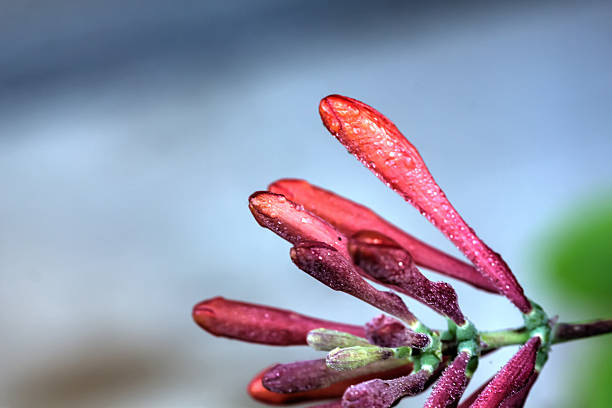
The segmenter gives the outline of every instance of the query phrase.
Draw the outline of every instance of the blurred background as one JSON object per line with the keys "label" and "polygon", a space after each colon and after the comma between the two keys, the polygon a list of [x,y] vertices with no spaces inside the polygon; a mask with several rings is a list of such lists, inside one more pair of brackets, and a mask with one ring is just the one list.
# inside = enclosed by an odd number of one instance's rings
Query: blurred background
{"label": "blurred background", "polygon": [[[201,331],[190,318],[193,304],[216,295],[291,309],[314,316],[360,324],[378,314],[374,308],[327,288],[295,268],[288,258],[289,245],[255,223],[247,209],[247,196],[281,177],[300,177],[361,202],[420,238],[459,256],[443,236],[357,162],[324,130],[317,113],[318,101],[327,94],[340,93],[363,100],[389,116],[419,150],[454,205],[490,246],[502,253],[530,296],[565,321],[611,316],[612,190],[612,5],[608,2],[410,2],[304,1],[142,2],[110,0],[1,1],[0,17],[0,328],[0,407],[257,407],[243,391],[251,376],[269,364],[321,356],[301,347],[275,348],[220,339]],[[556,347],[529,400],[527,407],[610,406],[610,338],[595,338]],[[519,326],[522,320],[508,301],[456,284],[463,310],[482,330]],[[508,348],[482,360],[469,392],[497,371],[517,348]],[[431,326],[443,327],[445,321],[412,300],[407,304]],[[423,397],[401,402],[402,407],[422,405]]]}

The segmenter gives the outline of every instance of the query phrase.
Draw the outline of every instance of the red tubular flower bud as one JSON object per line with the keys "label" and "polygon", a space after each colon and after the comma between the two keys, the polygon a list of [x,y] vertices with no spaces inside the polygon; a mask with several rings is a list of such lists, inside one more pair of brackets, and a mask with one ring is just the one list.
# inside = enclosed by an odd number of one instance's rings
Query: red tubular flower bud
{"label": "red tubular flower bud", "polygon": [[366,331],[365,336],[371,343],[383,347],[389,347],[394,348],[404,346],[409,346],[420,349],[426,347],[429,343],[429,336],[416,332],[405,327],[400,321],[385,315],[381,315],[374,318],[366,324]]}
{"label": "red tubular flower bud", "polygon": [[300,242],[309,241],[322,242],[333,247],[348,258],[347,243],[347,238],[331,225],[304,209],[304,207],[289,200],[284,195],[267,192],[256,192],[249,197],[249,208],[258,223],[263,227],[269,229],[294,245]]}
{"label": "red tubular flower bud", "polygon": [[386,408],[390,407],[398,400],[404,397],[415,395],[424,390],[427,381],[431,374],[429,371],[421,370],[414,374],[389,380],[376,379],[365,382],[349,387],[343,395],[342,404],[343,408]]}
{"label": "red tubular flower bud", "polygon": [[525,296],[522,288],[500,255],[493,251],[480,239],[455,210],[431,175],[417,150],[386,117],[367,105],[353,99],[337,95],[331,95],[321,101],[319,109],[322,120],[329,131],[354,155],[383,181],[413,205],[460,249],[482,274],[488,278],[495,286],[525,314],[531,310],[531,304]]}
{"label": "red tubular flower bud", "polygon": [[466,375],[466,368],[471,356],[466,352],[461,352],[455,359],[451,365],[447,367],[440,378],[435,385],[431,394],[425,403],[424,408],[440,408],[455,407],[463,394],[468,383],[468,379]]}
{"label": "red tubular flower bud", "polygon": [[453,320],[458,325],[465,324],[465,319],[459,307],[456,293],[450,284],[443,282],[432,282],[420,273],[414,264],[411,255],[393,241],[377,232],[367,231],[361,231],[349,239],[349,251],[353,257],[353,262],[368,274],[381,283],[390,287],[395,290],[408,295]]}
{"label": "red tubular flower bud", "polygon": [[304,180],[290,179],[282,179],[271,184],[268,188],[271,192],[282,194],[290,200],[301,205],[306,209],[331,224],[346,236],[351,236],[361,230],[376,231],[392,239],[412,255],[416,264],[470,284],[480,289],[497,294],[497,289],[488,279],[484,277],[472,266],[437,249],[423,242],[398,228],[381,217],[370,209],[334,193],[311,184]]}
{"label": "red tubular flower bud", "polygon": [[535,363],[537,352],[541,342],[540,337],[536,336],[531,338],[494,377],[480,394],[476,400],[471,406],[471,408],[497,408],[507,399],[518,392],[526,386],[535,369]]}
{"label": "red tubular flower bud", "polygon": [[399,296],[394,293],[379,291],[365,281],[350,262],[333,247],[319,242],[307,242],[298,244],[292,248],[290,253],[292,261],[302,270],[334,290],[344,292],[360,299],[388,313],[396,316],[410,324],[416,323],[417,319],[408,309]]}
{"label": "red tubular flower bud", "polygon": [[365,333],[363,327],[328,321],[301,315],[291,311],[216,297],[199,303],[193,308],[193,317],[196,323],[205,330],[216,336],[231,338],[249,342],[273,345],[305,345],[308,332],[313,329],[324,328],[346,332],[363,337]]}
{"label": "red tubular flower bud", "polygon": [[267,368],[256,375],[247,386],[247,391],[251,397],[263,403],[274,404],[278,405],[306,401],[313,401],[341,397],[347,388],[351,385],[360,383],[375,378],[388,379],[409,374],[412,370],[412,364],[407,364],[395,368],[383,371],[371,373],[335,383],[326,387],[309,391],[286,394],[273,392],[268,390],[263,386],[262,381],[263,376],[274,366]]}

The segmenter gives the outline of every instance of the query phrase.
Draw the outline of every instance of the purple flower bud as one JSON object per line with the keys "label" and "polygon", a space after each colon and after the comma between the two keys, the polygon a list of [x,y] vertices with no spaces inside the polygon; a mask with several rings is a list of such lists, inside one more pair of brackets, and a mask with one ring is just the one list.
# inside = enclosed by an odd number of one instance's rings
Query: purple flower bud
{"label": "purple flower bud", "polygon": [[326,364],[325,359],[301,361],[285,364],[278,364],[270,368],[262,377],[262,383],[264,387],[270,391],[278,393],[294,393],[308,391],[323,388],[335,383],[353,378],[360,377],[372,373],[385,371],[402,365],[406,365],[406,362],[395,360],[390,360],[373,363],[368,366],[348,371],[339,371],[329,368]]}
{"label": "purple flower bud", "polygon": [[408,309],[401,299],[395,293],[379,291],[365,281],[344,256],[331,246],[318,242],[310,242],[308,243],[301,243],[292,248],[290,254],[293,261],[299,268],[324,284],[337,291],[341,291],[356,297],[386,312],[396,316],[408,323],[416,323],[417,319]]}
{"label": "purple flower bud", "polygon": [[375,379],[352,386],[347,389],[342,399],[342,408],[386,408],[391,407],[398,400],[404,397],[415,395],[423,390],[431,373],[425,370],[421,370],[414,374],[390,380],[385,380]]}
{"label": "purple flower bud", "polygon": [[468,378],[466,375],[466,368],[471,356],[466,352],[461,352],[455,359],[451,365],[445,370],[440,378],[435,385],[431,394],[425,403],[424,408],[443,408],[456,406],[460,398],[463,394],[468,383]]}
{"label": "purple flower bud", "polygon": [[540,337],[535,336],[531,338],[512,358],[496,375],[489,383],[471,406],[471,408],[498,408],[503,401],[521,390],[528,382],[535,368],[535,363],[537,352],[541,342]]}
{"label": "purple flower bud", "polygon": [[376,232],[368,231],[361,231],[349,239],[349,249],[354,263],[375,279],[392,288],[408,295],[430,307],[436,311],[450,318],[458,325],[463,325],[465,319],[458,305],[457,295],[452,286],[444,282],[433,282],[423,276],[414,264],[412,257],[409,253],[389,238]]}
{"label": "purple flower bud", "polygon": [[407,328],[398,320],[385,315],[381,315],[374,318],[366,324],[366,338],[372,343],[384,347],[395,347],[408,346],[421,349],[425,347],[429,344],[429,336],[414,331]]}

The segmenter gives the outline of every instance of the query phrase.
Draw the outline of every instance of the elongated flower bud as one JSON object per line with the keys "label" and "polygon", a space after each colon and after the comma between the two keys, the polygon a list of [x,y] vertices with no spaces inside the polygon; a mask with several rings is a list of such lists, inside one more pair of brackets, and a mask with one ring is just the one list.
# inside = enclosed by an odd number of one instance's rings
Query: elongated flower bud
{"label": "elongated flower bud", "polygon": [[278,364],[269,369],[262,377],[262,383],[266,389],[279,393],[292,393],[308,391],[323,388],[341,381],[391,369],[407,363],[396,361],[380,362],[369,367],[364,367],[351,371],[349,370],[341,371],[330,368],[326,363],[325,359],[301,361],[285,364]]}
{"label": "elongated flower bud", "polygon": [[421,370],[414,374],[390,380],[375,379],[349,387],[343,395],[342,404],[342,408],[386,408],[390,407],[398,400],[404,397],[418,394],[424,389],[427,381],[432,374],[425,370]]}
{"label": "elongated flower bud", "polygon": [[435,385],[431,394],[425,403],[424,408],[444,408],[456,406],[464,392],[468,382],[468,378],[466,374],[466,368],[471,356],[466,352],[461,352],[455,359],[451,365],[447,367]]}
{"label": "elongated flower bud", "polygon": [[347,238],[331,225],[304,209],[304,207],[289,200],[282,195],[268,192],[256,192],[249,197],[249,208],[258,223],[263,227],[269,229],[294,245],[301,242],[310,241],[322,242],[333,247],[348,258],[347,243]]}
{"label": "elongated flower bud", "polygon": [[[262,381],[263,376],[276,367],[276,365],[265,369],[259,373],[252,379],[247,388],[248,393],[255,399],[262,402],[272,404],[282,404],[306,401],[311,401],[341,397],[347,388],[351,385],[360,383],[375,378],[389,379],[404,375],[408,375],[412,370],[412,364],[403,364],[390,369],[386,364],[398,362],[386,361],[381,365],[373,364],[365,368],[348,372],[340,372],[329,369],[328,370],[333,371],[333,376],[346,375],[345,379],[340,381],[331,383],[327,382],[320,382],[329,384],[329,385],[307,391],[288,393],[273,392],[264,387]],[[319,360],[324,364],[324,360]]]}
{"label": "elongated flower bud", "polygon": [[196,323],[205,330],[214,335],[251,342],[273,345],[305,345],[308,332],[316,328],[326,328],[349,333],[363,337],[365,333],[362,327],[323,320],[301,315],[291,311],[216,297],[199,303],[193,308],[193,317]]}
{"label": "elongated flower bud", "polygon": [[540,337],[536,336],[531,338],[511,359],[496,375],[489,383],[471,406],[471,408],[498,408],[503,401],[521,390],[528,382],[533,372],[534,372],[537,352],[541,342]]}
{"label": "elongated flower bud", "polygon": [[381,315],[374,318],[366,324],[366,338],[372,343],[382,347],[396,347],[407,346],[420,349],[424,348],[430,343],[430,337],[424,334],[416,332],[405,327],[400,321],[385,315]]}
{"label": "elongated flower bud", "polygon": [[353,99],[337,95],[331,95],[321,101],[319,109],[322,120],[329,131],[355,156],[384,182],[417,208],[427,219],[445,234],[492,283],[525,314],[531,310],[531,306],[520,285],[501,256],[492,250],[480,239],[455,210],[429,172],[424,162],[416,149],[387,118],[369,106]]}
{"label": "elongated flower bud", "polygon": [[320,329],[311,330],[307,336],[307,342],[309,346],[317,350],[328,351],[338,348],[357,346],[371,346],[367,339],[344,332],[320,328]]}
{"label": "elongated flower bud", "polygon": [[290,253],[292,261],[301,269],[313,277],[336,291],[341,291],[356,297],[386,312],[394,315],[411,324],[417,323],[417,319],[408,309],[401,299],[395,293],[379,291],[365,281],[344,256],[334,248],[323,243],[311,242],[298,244],[292,248]]}
{"label": "elongated flower bud", "polygon": [[[370,346],[355,346],[343,348],[337,348],[329,352],[326,358],[326,363],[328,367],[335,370],[342,371],[353,370],[377,362],[396,358],[396,353],[394,349],[368,345]],[[407,347],[408,352],[404,354],[406,357],[410,355],[410,351]]]}
{"label": "elongated flower bud", "polygon": [[271,192],[281,194],[331,224],[346,236],[351,236],[362,230],[376,231],[394,240],[412,255],[416,264],[470,284],[476,287],[497,294],[497,288],[486,278],[481,275],[474,267],[427,244],[400,229],[384,219],[370,209],[332,192],[298,179],[282,179],[271,184],[268,188]]}
{"label": "elongated flower bud", "polygon": [[421,274],[414,264],[411,255],[393,241],[377,232],[367,231],[361,231],[349,239],[349,250],[355,264],[375,279],[386,285],[390,285],[394,289],[410,296],[453,320],[456,324],[461,325],[466,321],[459,307],[456,292],[448,283],[431,281]]}

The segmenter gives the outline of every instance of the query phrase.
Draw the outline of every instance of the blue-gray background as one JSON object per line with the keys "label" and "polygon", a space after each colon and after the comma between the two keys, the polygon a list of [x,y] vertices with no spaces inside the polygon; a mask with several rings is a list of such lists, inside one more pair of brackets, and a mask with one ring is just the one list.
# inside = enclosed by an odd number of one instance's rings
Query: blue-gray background
{"label": "blue-gray background", "polygon": [[[250,377],[265,365],[319,355],[303,348],[273,348],[214,338],[196,327],[189,314],[197,301],[218,295],[292,309],[316,316],[362,324],[377,313],[373,308],[324,287],[295,268],[288,259],[289,244],[257,226],[247,208],[247,195],[282,177],[301,177],[362,202],[421,238],[456,254],[456,250],[412,209],[365,170],[323,129],[316,109],[320,97],[336,92],[364,100],[389,116],[415,144],[453,203],[490,246],[503,254],[530,295],[567,320],[591,317],[556,295],[538,277],[533,255],[546,232],[577,200],[595,195],[612,184],[612,117],[612,6],[603,2],[539,2],[432,4],[389,1],[378,3],[303,1],[147,2],[58,0],[49,2],[3,0],[0,15],[0,361],[0,407],[128,406],[133,407],[256,407],[243,390]],[[561,346],[551,356],[527,406],[556,407],[572,379],[570,352],[584,350],[586,343]],[[456,284],[462,306],[471,319],[485,330],[521,324],[520,318],[507,301]],[[508,349],[483,360],[470,390],[494,373],[515,350]],[[431,325],[443,325],[443,320],[410,300],[409,305]],[[406,400],[401,406],[419,406]]]}

